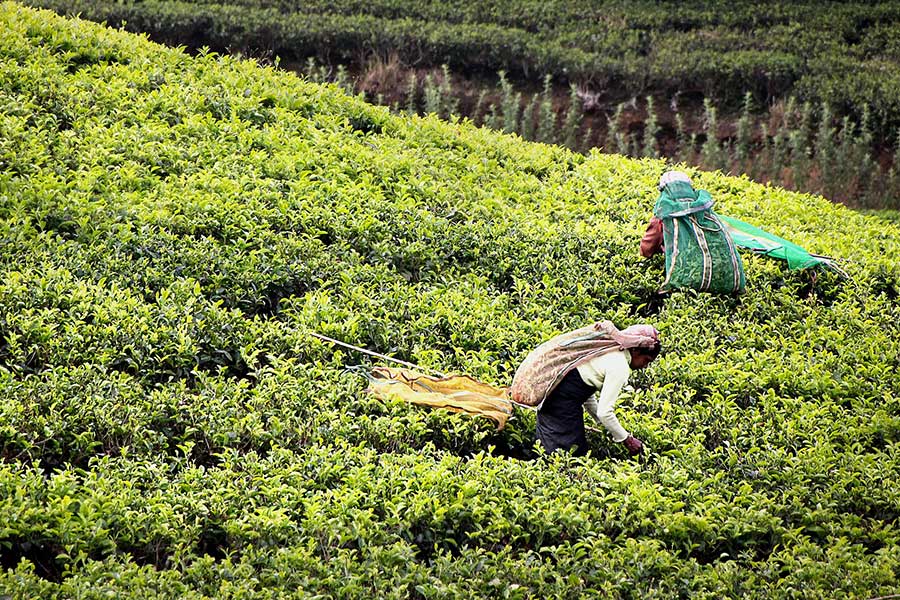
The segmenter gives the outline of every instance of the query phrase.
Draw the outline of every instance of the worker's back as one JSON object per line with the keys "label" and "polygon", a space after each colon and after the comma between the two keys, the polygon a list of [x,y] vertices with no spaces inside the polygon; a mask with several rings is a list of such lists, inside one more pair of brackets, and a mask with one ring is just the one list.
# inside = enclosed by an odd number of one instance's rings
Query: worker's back
{"label": "worker's back", "polygon": [[736,247],[726,229],[712,209],[713,201],[709,193],[704,190],[695,190],[688,181],[676,180],[661,186],[661,193],[654,208],[654,215],[662,221],[665,256],[666,278],[660,290],[687,289],[724,293],[737,293],[744,290],[745,280],[742,262]]}

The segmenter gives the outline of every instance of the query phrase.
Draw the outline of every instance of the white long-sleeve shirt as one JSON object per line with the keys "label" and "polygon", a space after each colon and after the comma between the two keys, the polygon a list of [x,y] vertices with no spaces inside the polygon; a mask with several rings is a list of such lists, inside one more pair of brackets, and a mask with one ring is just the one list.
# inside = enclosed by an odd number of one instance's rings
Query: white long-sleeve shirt
{"label": "white long-sleeve shirt", "polygon": [[626,350],[607,353],[577,367],[577,371],[585,383],[600,391],[592,395],[585,403],[585,407],[592,417],[605,427],[615,442],[622,442],[629,436],[629,432],[624,429],[619,422],[614,412],[615,404],[622,389],[627,382],[631,372],[630,363],[630,353]]}

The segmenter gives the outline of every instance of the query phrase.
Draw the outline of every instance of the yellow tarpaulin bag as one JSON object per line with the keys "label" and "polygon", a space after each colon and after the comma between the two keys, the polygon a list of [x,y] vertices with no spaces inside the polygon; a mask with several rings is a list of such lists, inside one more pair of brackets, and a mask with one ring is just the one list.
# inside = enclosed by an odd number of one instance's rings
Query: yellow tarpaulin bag
{"label": "yellow tarpaulin bag", "polygon": [[463,375],[454,375],[442,377],[429,376],[412,370],[386,367],[375,367],[367,372],[370,383],[367,391],[382,399],[398,399],[419,405],[446,409],[452,411],[487,417],[496,423],[498,430],[502,429],[513,412],[513,403],[509,400],[506,388],[497,388]]}

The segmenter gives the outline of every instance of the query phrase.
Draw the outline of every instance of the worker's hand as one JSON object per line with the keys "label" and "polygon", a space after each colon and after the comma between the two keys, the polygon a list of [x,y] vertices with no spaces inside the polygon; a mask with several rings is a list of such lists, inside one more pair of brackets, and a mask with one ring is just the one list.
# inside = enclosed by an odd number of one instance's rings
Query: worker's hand
{"label": "worker's hand", "polygon": [[630,435],[622,442],[631,456],[639,454],[643,451],[643,443],[637,438],[632,435]]}

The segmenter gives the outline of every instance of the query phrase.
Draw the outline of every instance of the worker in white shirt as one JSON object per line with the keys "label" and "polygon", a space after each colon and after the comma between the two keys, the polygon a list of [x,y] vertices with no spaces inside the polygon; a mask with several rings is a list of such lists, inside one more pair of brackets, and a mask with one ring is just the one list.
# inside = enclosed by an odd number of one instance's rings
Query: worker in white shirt
{"label": "worker in white shirt", "polygon": [[658,355],[661,348],[657,331],[650,325],[636,325],[620,331],[608,320],[581,329],[559,335],[540,346],[528,356],[517,371],[510,392],[514,401],[538,408],[536,434],[546,451],[573,450],[577,456],[587,453],[583,411],[587,410],[610,434],[615,442],[622,443],[632,456],[641,452],[643,444],[622,426],[614,411],[619,394],[627,382],[632,370],[646,368]]}

